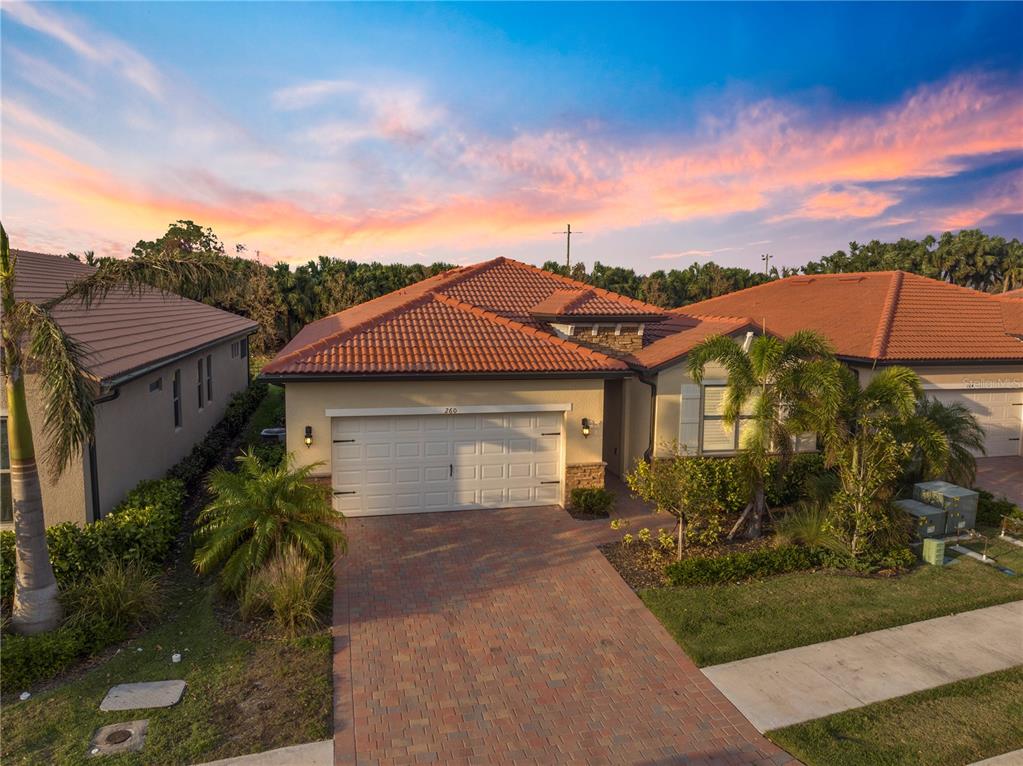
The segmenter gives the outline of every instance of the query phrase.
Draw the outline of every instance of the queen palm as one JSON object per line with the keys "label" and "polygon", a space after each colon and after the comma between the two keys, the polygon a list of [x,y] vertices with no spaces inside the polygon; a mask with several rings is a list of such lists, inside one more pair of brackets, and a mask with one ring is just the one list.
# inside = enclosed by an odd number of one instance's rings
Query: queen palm
{"label": "queen palm", "polygon": [[836,402],[840,396],[840,376],[830,343],[821,335],[813,331],[798,331],[786,339],[761,334],[742,346],[728,336],[714,336],[702,341],[688,356],[688,370],[694,381],[701,384],[708,364],[715,362],[725,368],[727,379],[722,417],[726,427],[732,428],[741,420],[739,461],[750,487],[749,501],[729,535],[733,538],[745,525],[747,536],[755,538],[762,534],[763,518],[767,511],[766,488],[774,459],[780,460],[783,469],[792,453],[794,436],[808,430],[806,426],[818,400]]}
{"label": "queen palm", "polygon": [[88,350],[65,333],[51,313],[60,303],[74,301],[86,306],[105,297],[113,289],[137,294],[152,288],[199,299],[221,289],[227,278],[226,263],[212,254],[183,253],[170,250],[137,255],[127,259],[103,259],[93,273],[67,286],[65,293],[40,305],[15,298],[15,256],[11,254],[7,233],[0,224],[0,301],[3,311],[2,343],[3,355],[3,376],[6,390],[12,500],[16,542],[16,572],[11,624],[16,631],[29,634],[55,629],[62,616],[45,535],[45,522],[32,425],[29,420],[24,377],[26,371],[36,373],[41,383],[43,414],[41,429],[48,445],[44,460],[51,474],[58,477],[91,439],[94,431],[93,400],[98,392],[96,381],[87,373]]}

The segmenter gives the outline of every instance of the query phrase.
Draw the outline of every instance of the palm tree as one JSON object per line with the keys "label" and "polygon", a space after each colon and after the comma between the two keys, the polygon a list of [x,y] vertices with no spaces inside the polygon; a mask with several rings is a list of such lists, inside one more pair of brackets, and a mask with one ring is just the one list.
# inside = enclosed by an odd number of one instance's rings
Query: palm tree
{"label": "palm tree", "polygon": [[946,404],[934,398],[921,397],[916,404],[916,417],[910,420],[900,437],[905,441],[916,445],[919,439],[913,427],[921,423],[932,423],[943,435],[947,444],[947,455],[935,466],[919,446],[914,446],[907,477],[910,482],[939,477],[956,484],[970,487],[976,478],[976,454],[986,455],[985,432],[969,409],[962,404],[954,403]]}
{"label": "palm tree", "polygon": [[345,518],[330,505],[330,488],[310,481],[311,474],[320,463],[296,467],[294,455],[290,453],[278,466],[268,466],[251,450],[238,457],[239,471],[233,472],[218,466],[208,477],[208,486],[215,499],[199,514],[195,536],[198,545],[193,562],[199,574],[206,574],[222,563],[221,581],[227,590],[239,594],[249,578],[268,560],[294,544],[312,561],[323,562],[332,560],[334,549],[344,551],[348,542],[339,527]]}
{"label": "palm tree", "polygon": [[769,335],[756,336],[747,347],[726,336],[713,336],[703,341],[688,355],[689,374],[697,384],[702,382],[707,365],[714,361],[723,366],[728,374],[722,418],[726,427],[731,428],[742,418],[744,427],[740,432],[740,464],[750,483],[750,499],[729,535],[733,537],[745,524],[749,538],[761,536],[764,516],[767,511],[766,484],[776,455],[784,468],[791,454],[794,435],[805,432],[815,400],[837,401],[840,393],[840,379],[830,343],[821,335],[812,331],[798,331],[785,340]]}
{"label": "palm tree", "polygon": [[949,459],[948,439],[939,426],[918,410],[923,388],[913,370],[894,365],[879,372],[862,389],[854,373],[846,367],[840,368],[842,395],[840,399],[819,401],[807,414],[808,420],[822,439],[827,463],[837,469],[839,488],[830,505],[831,526],[848,542],[853,557],[862,553],[872,536],[885,532],[889,525],[889,505],[911,453],[918,451],[924,464],[940,471],[944,471]]}
{"label": "palm tree", "polygon": [[92,274],[68,285],[65,294],[40,305],[15,298],[15,257],[11,254],[7,233],[0,224],[0,298],[4,318],[2,331],[3,371],[8,407],[8,433],[16,546],[16,574],[11,626],[26,635],[55,629],[62,616],[45,535],[45,523],[32,425],[29,420],[24,375],[26,370],[38,371],[44,400],[42,431],[48,445],[46,463],[51,475],[59,476],[92,438],[94,430],[93,400],[97,394],[97,381],[86,372],[87,349],[65,333],[50,312],[64,301],[76,301],[86,306],[105,297],[111,290],[122,289],[136,294],[152,288],[198,298],[222,286],[228,274],[222,261],[198,254],[165,253],[137,256],[127,259],[104,259]]}

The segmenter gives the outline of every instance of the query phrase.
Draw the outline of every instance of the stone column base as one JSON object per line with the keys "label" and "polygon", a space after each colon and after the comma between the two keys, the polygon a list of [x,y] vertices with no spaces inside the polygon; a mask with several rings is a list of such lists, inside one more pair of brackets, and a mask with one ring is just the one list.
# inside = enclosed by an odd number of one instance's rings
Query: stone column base
{"label": "stone column base", "polygon": [[570,505],[572,490],[576,488],[601,488],[605,486],[605,478],[606,462],[567,465],[565,471],[565,502],[566,506]]}

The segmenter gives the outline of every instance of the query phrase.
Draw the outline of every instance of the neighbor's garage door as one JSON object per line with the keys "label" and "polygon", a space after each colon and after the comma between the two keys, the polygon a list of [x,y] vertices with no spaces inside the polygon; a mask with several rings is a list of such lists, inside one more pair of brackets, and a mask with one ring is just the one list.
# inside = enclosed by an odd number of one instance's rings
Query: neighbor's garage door
{"label": "neighbor's garage door", "polygon": [[1021,424],[1023,424],[1023,390],[990,389],[992,390],[955,390],[927,391],[929,395],[944,403],[956,403],[966,406],[976,417],[986,434],[986,447],[988,456],[1020,455]]}
{"label": "neighbor's garage door", "polygon": [[560,504],[562,412],[523,412],[495,414],[418,415],[358,417],[335,417],[332,422],[332,480],[335,508],[351,516]]}

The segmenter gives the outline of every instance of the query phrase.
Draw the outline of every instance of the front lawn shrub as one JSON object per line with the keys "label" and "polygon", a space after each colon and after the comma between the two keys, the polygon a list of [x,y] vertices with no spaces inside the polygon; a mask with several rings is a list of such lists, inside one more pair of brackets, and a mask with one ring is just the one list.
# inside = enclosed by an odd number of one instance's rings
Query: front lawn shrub
{"label": "front lawn shrub", "polygon": [[16,692],[59,674],[80,658],[94,653],[126,637],[127,633],[122,629],[108,625],[99,618],[82,619],[76,624],[66,624],[52,632],[30,636],[8,634],[3,636],[2,653],[3,672],[0,676],[0,689],[3,693]]}
{"label": "front lawn shrub", "polygon": [[243,619],[248,620],[259,616],[270,615],[275,625],[287,636],[294,637],[316,626],[332,590],[332,577],[329,563],[311,561],[297,546],[288,546],[252,576],[245,587],[240,600],[240,611]]}
{"label": "front lawn shrub", "polygon": [[[112,560],[122,561],[135,560],[148,567],[156,567],[162,564],[170,553],[179,528],[185,497],[184,486],[178,479],[142,481],[113,512],[96,522],[82,526],[67,522],[49,527],[46,532],[51,561],[56,579],[61,590],[80,582]],[[13,598],[13,575],[15,568],[14,532],[6,531],[0,534],[0,554],[3,558],[3,599],[8,602]]]}
{"label": "front lawn shrub", "polygon": [[582,513],[598,516],[608,517],[615,504],[615,494],[605,488],[574,488],[571,493],[571,504],[572,508]]}
{"label": "front lawn shrub", "polygon": [[977,513],[977,522],[983,524],[991,526],[1000,526],[1004,517],[1023,519],[1023,511],[1005,497],[997,498],[992,493],[982,489],[976,489],[979,494]]}
{"label": "front lawn shrub", "polygon": [[718,557],[693,557],[674,562],[665,569],[668,582],[676,586],[686,586],[728,583],[816,568],[822,565],[822,550],[792,545],[777,546],[749,551],[742,551]]}
{"label": "front lawn shrub", "polygon": [[137,560],[108,559],[96,570],[80,581],[65,588],[60,597],[68,616],[66,621],[68,625],[79,625],[98,619],[115,631],[122,632],[139,627],[160,614],[162,597],[159,577],[154,571]]}
{"label": "front lawn shrub", "polygon": [[827,526],[828,516],[828,506],[815,502],[803,502],[777,520],[774,525],[775,536],[779,543],[809,547],[835,547],[842,543]]}

